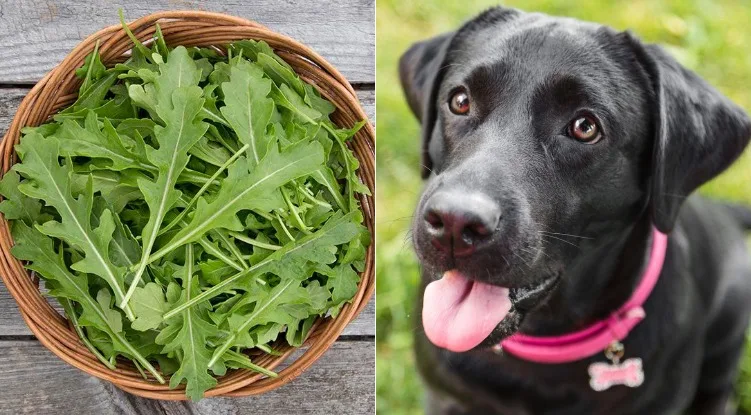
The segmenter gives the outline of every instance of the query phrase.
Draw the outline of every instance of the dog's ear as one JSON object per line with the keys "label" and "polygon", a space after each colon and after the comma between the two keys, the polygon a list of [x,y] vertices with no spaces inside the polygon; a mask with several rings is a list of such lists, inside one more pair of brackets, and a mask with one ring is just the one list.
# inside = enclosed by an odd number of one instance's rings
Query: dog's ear
{"label": "dog's ear", "polygon": [[652,175],[650,193],[650,208],[654,224],[661,232],[671,232],[679,211],[686,197],[700,186],[719,174],[738,158],[748,143],[751,136],[751,121],[745,111],[728,99],[693,72],[683,67],[660,47],[655,45],[645,45],[627,33],[634,45],[636,52],[650,79],[654,93],[655,111],[655,133],[652,163]]}
{"label": "dog's ear", "polygon": [[430,156],[430,143],[437,117],[435,105],[436,97],[445,67],[445,57],[454,33],[447,33],[425,41],[414,44],[401,58],[399,64],[399,71],[402,86],[411,109],[422,125],[422,177],[427,179],[433,167],[433,161]]}

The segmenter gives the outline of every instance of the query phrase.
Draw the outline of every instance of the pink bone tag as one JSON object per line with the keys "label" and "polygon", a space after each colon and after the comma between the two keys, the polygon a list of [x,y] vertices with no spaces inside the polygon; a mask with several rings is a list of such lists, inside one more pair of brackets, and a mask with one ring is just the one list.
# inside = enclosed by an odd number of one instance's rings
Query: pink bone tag
{"label": "pink bone tag", "polygon": [[600,362],[591,364],[588,369],[590,376],[590,385],[594,391],[604,391],[615,385],[623,385],[634,388],[640,386],[644,380],[644,373],[642,367],[642,360],[639,358],[630,358],[619,364],[602,363]]}

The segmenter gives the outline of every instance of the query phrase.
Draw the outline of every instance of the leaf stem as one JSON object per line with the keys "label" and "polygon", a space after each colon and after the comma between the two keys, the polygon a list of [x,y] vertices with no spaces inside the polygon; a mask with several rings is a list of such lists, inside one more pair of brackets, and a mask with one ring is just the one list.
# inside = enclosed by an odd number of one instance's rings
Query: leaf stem
{"label": "leaf stem", "polygon": [[260,345],[256,345],[255,347],[269,354],[273,354],[274,352],[268,345],[264,344],[258,344]]}
{"label": "leaf stem", "polygon": [[212,231],[213,235],[220,239],[220,242],[224,243],[229,251],[231,252],[240,263],[243,269],[247,269],[248,265],[243,257],[243,256],[236,244],[230,239],[225,230],[221,229],[216,229]]}
{"label": "leaf stem", "polygon": [[[301,189],[303,196],[315,204],[323,207],[328,209],[332,209],[332,205],[328,203],[320,200],[313,195],[312,194],[305,186],[298,186],[299,189]],[[343,205],[341,208],[344,209]],[[318,172],[321,170],[317,171]]]}
{"label": "leaf stem", "polygon": [[283,198],[299,229],[304,232],[309,233],[308,227],[303,221],[299,215],[299,213],[297,209],[292,202],[289,196],[285,187],[281,187],[280,190],[282,194]]}
{"label": "leaf stem", "polygon": [[249,357],[241,353],[239,353],[233,350],[229,350],[225,353],[232,356],[235,361],[238,361],[242,364],[247,368],[255,371],[265,375],[271,378],[275,378],[278,377],[278,374],[274,372],[253,363]]}
{"label": "leaf stem", "polygon": [[91,55],[90,54],[91,57],[87,71],[86,75],[85,73],[84,83],[86,83],[86,81],[91,79],[91,77],[93,70],[94,65],[93,64],[95,57],[97,57],[98,53],[99,53],[100,41],[101,40],[97,39],[94,49]]}
{"label": "leaf stem", "polygon": [[253,210],[253,214],[254,213],[264,218],[265,219],[270,222],[273,221],[274,218],[270,215],[267,213],[260,210]]}
{"label": "leaf stem", "polygon": [[204,184],[207,183],[211,185],[219,185],[219,181],[212,180],[205,174],[186,168],[178,175],[178,182],[182,182],[185,181]]}
{"label": "leaf stem", "polygon": [[288,238],[293,242],[295,241],[295,238],[293,237],[284,223],[284,222],[279,214],[275,212],[274,214],[282,229]]}
{"label": "leaf stem", "polygon": [[234,261],[220,250],[220,249],[209,242],[206,237],[203,237],[198,240],[198,242],[206,251],[206,252],[220,260],[226,264],[239,271],[242,271],[248,268],[242,266]]}
{"label": "leaf stem", "polygon": [[179,223],[198,200],[198,199],[218,177],[222,172],[238,158],[239,158],[250,145],[246,144],[239,150],[232,155],[206,182],[191,199],[188,204],[175,219],[172,220],[167,226],[160,230],[159,235],[163,234]]}
{"label": "leaf stem", "polygon": [[166,320],[175,316],[186,309],[187,309],[202,301],[207,300],[221,293],[226,288],[239,279],[253,273],[261,267],[266,265],[272,261],[266,259],[249,268],[222,281],[216,285],[178,306],[164,314],[163,318]]}
{"label": "leaf stem", "polygon": [[140,364],[135,360],[133,360],[134,365],[138,371],[141,375],[144,380],[146,380],[148,379],[146,374]]}
{"label": "leaf stem", "polygon": [[115,365],[105,358],[91,342],[85,334],[82,327],[80,325],[72,303],[69,299],[60,297],[58,300],[66,313],[79,337],[84,344],[101,363],[111,370],[115,370],[116,369]]}
{"label": "leaf stem", "polygon": [[118,12],[123,29],[134,44],[134,48],[139,50],[144,56],[147,60],[150,56],[150,50],[145,47],[136,37],[130,29],[126,23],[124,17],[123,10],[121,7]]}
{"label": "leaf stem", "polygon": [[242,234],[238,232],[230,232],[230,235],[239,240],[248,244],[262,248],[272,250],[278,250],[282,248],[281,246],[262,242],[248,236]]}
{"label": "leaf stem", "polygon": [[352,184],[349,182],[353,173],[351,165],[350,165],[347,152],[349,151],[342,139],[336,133],[336,131],[324,122],[321,122],[322,127],[328,131],[332,135],[339,146],[342,155],[342,159],[344,163],[347,174],[347,188],[349,199],[348,198],[349,206],[349,212],[356,208],[356,206],[352,206],[352,202],[354,199],[354,190]]}

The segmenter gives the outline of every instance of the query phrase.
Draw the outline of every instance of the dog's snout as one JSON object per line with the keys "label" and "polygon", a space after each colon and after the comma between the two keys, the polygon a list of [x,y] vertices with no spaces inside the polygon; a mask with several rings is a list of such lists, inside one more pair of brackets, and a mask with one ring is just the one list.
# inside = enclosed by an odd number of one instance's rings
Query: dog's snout
{"label": "dog's snout", "polygon": [[425,225],[433,246],[440,250],[447,252],[452,252],[454,256],[464,256],[470,254],[484,243],[490,239],[498,226],[501,216],[501,211],[498,205],[489,198],[481,194],[468,194],[448,192],[441,192],[432,196],[426,205],[424,212]]}

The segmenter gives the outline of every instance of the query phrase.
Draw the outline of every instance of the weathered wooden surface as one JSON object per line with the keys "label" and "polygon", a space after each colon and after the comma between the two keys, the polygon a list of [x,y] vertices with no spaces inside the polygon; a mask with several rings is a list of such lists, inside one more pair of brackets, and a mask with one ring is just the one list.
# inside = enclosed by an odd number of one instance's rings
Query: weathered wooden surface
{"label": "weathered wooden surface", "polygon": [[[53,67],[82,39],[101,28],[118,22],[117,9],[123,8],[126,19],[131,20],[159,10],[196,9],[223,12],[258,21],[279,32],[293,37],[312,47],[333,64],[354,84],[368,117],[375,123],[374,16],[374,0],[50,0],[0,0],[0,134],[5,134],[18,106],[32,84]],[[345,330],[341,339],[303,375],[290,384],[264,395],[245,398],[213,398],[194,403],[147,400],[127,394],[64,363],[36,341],[19,315],[16,304],[4,286],[0,282],[0,414],[178,414],[367,414],[375,412],[375,320],[373,302]]]}
{"label": "weathered wooden surface", "polygon": [[369,83],[374,81],[374,0],[303,0],[293,1],[263,0],[1,0],[0,8],[0,80],[7,83],[34,82],[46,73],[83,39],[101,28],[119,23],[117,12],[122,7],[127,21],[158,11],[193,9],[221,12],[257,21],[273,30],[292,37],[310,46],[337,67],[352,83]]}
{"label": "weathered wooden surface", "polygon": [[309,414],[371,414],[375,412],[373,399],[374,383],[375,346],[373,342],[357,340],[338,342],[302,376],[289,384],[263,395],[243,398],[209,398],[196,403],[159,401],[139,398],[121,391],[110,384],[89,376],[60,360],[36,341],[0,341],[0,414],[66,414],[89,415],[130,414],[259,414],[270,415]]}

